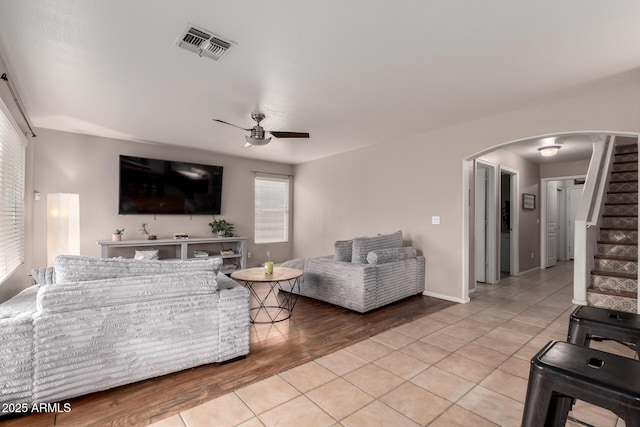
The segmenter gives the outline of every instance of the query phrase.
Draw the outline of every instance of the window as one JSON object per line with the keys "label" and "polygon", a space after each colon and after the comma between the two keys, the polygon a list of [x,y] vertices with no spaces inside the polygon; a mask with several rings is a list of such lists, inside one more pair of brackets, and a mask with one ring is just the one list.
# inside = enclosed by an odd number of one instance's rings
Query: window
{"label": "window", "polygon": [[270,178],[262,177],[255,177],[255,243],[267,243],[288,242],[289,217],[289,179]]}
{"label": "window", "polygon": [[24,262],[24,196],[25,174],[25,153],[26,139],[10,115],[4,103],[0,99],[0,243],[0,283],[10,276],[16,268]]}

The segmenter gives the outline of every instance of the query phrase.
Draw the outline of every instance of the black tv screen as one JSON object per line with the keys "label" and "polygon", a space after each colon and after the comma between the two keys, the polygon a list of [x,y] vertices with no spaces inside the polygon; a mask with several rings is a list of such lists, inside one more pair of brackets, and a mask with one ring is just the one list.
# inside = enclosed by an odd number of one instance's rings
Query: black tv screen
{"label": "black tv screen", "polygon": [[119,214],[200,214],[215,215],[221,213],[221,203],[223,167],[217,166],[120,155]]}

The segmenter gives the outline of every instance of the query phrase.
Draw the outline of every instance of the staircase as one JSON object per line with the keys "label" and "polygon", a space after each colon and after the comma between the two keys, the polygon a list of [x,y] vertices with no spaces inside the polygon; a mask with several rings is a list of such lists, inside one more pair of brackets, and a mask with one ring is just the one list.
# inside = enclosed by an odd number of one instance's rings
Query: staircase
{"label": "staircase", "polygon": [[619,145],[615,146],[615,156],[606,197],[594,262],[594,268],[591,273],[590,286],[587,290],[587,300],[589,305],[623,311],[637,313],[638,287],[638,144]]}

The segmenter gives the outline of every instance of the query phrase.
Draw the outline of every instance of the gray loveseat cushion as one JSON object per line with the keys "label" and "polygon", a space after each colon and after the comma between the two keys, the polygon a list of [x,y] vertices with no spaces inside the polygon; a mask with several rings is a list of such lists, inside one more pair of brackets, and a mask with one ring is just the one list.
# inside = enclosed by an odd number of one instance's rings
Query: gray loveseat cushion
{"label": "gray loveseat cushion", "polygon": [[352,254],[353,240],[343,240],[341,241],[335,241],[334,246],[334,260],[336,261],[351,262],[352,258]]}
{"label": "gray loveseat cushion", "polygon": [[119,258],[98,258],[70,255],[59,255],[54,260],[56,283],[61,283],[105,279],[122,277],[139,276],[170,273],[193,272],[201,271],[217,273],[222,263],[222,258],[215,258],[203,260],[173,261],[147,260],[138,260]]}
{"label": "gray loveseat cushion", "polygon": [[399,261],[416,257],[417,253],[416,249],[412,247],[403,247],[401,248],[391,248],[376,250],[369,252],[366,259],[369,264],[382,264],[386,263]]}
{"label": "gray loveseat cushion", "polygon": [[403,243],[401,230],[390,234],[367,237],[358,237],[353,239],[353,244],[351,262],[354,263],[367,263],[367,256],[369,252],[381,249],[394,248],[401,248]]}

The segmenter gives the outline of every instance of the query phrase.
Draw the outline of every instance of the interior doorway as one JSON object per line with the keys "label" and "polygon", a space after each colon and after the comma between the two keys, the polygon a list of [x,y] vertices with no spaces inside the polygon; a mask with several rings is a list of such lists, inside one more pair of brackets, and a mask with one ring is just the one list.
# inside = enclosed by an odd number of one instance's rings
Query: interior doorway
{"label": "interior doorway", "polygon": [[517,212],[518,198],[517,172],[501,166],[500,173],[500,279],[509,276],[514,276],[518,274],[518,252],[517,225]]}
{"label": "interior doorway", "polygon": [[584,185],[584,176],[573,176],[571,177],[560,177],[543,179],[541,185],[542,194],[541,219],[541,239],[542,245],[541,268],[553,267],[559,260],[573,260],[574,256],[575,217],[582,194]]}

